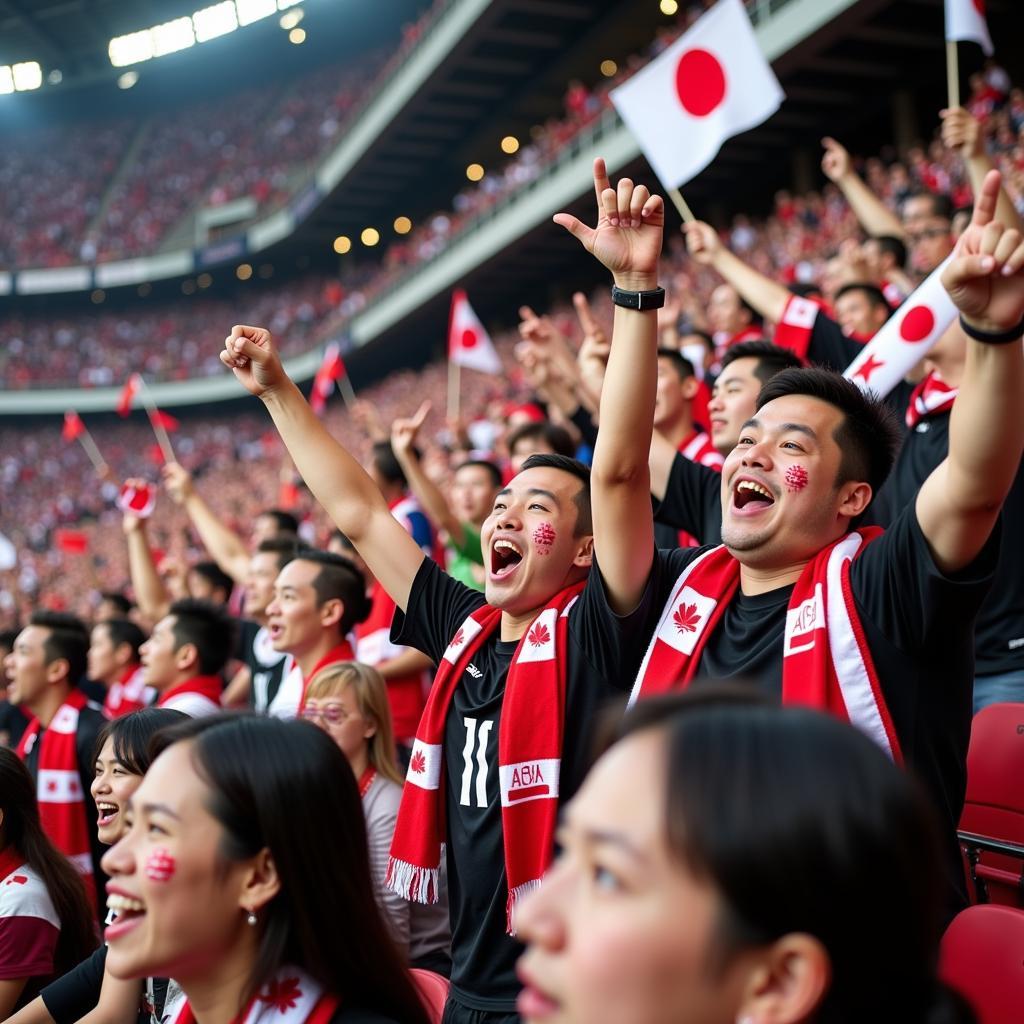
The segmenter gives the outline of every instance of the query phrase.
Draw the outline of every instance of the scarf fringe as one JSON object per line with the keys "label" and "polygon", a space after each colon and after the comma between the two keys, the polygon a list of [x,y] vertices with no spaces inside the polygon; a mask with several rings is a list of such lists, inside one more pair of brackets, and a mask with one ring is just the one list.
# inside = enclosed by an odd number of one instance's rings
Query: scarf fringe
{"label": "scarf fringe", "polygon": [[386,887],[409,901],[424,904],[436,904],[439,899],[439,879],[440,865],[436,868],[422,867],[390,856],[385,882]]}
{"label": "scarf fringe", "polygon": [[528,895],[541,887],[542,879],[538,878],[523,883],[509,890],[506,912],[507,913],[506,930],[511,937],[517,933],[514,924],[514,918],[515,910],[519,902]]}

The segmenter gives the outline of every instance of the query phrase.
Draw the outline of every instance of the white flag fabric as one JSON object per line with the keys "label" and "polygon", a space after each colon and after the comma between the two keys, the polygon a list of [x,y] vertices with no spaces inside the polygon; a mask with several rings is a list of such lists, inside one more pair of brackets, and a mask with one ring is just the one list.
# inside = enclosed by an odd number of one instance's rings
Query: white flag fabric
{"label": "white flag fabric", "polygon": [[994,51],[985,16],[985,0],[945,0],[945,37],[947,41],[971,41],[979,43],[986,55],[992,56]]}
{"label": "white flag fabric", "polygon": [[741,0],[721,0],[660,56],[609,95],[664,187],[676,188],[693,178],[711,162],[727,139],[764,122],[780,105],[785,95],[758,45]]}
{"label": "white flag fabric", "polygon": [[503,366],[491,339],[468,301],[465,291],[458,289],[453,292],[450,318],[448,351],[450,361],[460,366],[488,374],[499,375],[503,372]]}
{"label": "white flag fabric", "polygon": [[844,376],[851,379],[866,391],[872,391],[882,398],[892,390],[938,341],[957,316],[957,310],[941,282],[941,275],[950,256],[904,301],[900,308],[876,334],[844,372]]}
{"label": "white flag fabric", "polygon": [[15,568],[18,562],[16,549],[11,541],[4,535],[0,533],[0,571],[6,571]]}

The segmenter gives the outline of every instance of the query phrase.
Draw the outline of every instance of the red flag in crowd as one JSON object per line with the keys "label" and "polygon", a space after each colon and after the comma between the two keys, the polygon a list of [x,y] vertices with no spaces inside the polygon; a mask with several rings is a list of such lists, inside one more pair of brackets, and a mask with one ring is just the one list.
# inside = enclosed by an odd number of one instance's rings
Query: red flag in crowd
{"label": "red flag in crowd", "polygon": [[172,415],[158,409],[154,409],[150,414],[151,423],[154,428],[161,427],[168,432],[173,432],[179,429],[181,423]]}
{"label": "red flag in crowd", "polygon": [[89,547],[87,535],[83,532],[69,529],[56,529],[53,536],[56,547],[63,552],[71,554],[83,554],[87,552]]}
{"label": "red flag in crowd", "polygon": [[337,381],[346,376],[347,372],[337,342],[332,342],[326,346],[322,362],[315,376],[310,397],[310,406],[317,415],[321,415]]}
{"label": "red flag in crowd", "polygon": [[610,94],[610,98],[665,188],[676,188],[693,178],[710,163],[726,140],[761,123],[777,110],[785,96],[758,44],[741,0],[721,0],[659,57]]}
{"label": "red flag in crowd", "polygon": [[461,367],[466,367],[486,374],[499,375],[503,372],[502,364],[491,338],[472,308],[464,290],[458,289],[453,292],[450,318],[448,352],[450,361]]}
{"label": "red flag in crowd", "polygon": [[76,411],[71,410],[64,413],[64,422],[62,430],[62,439],[67,442],[75,441],[85,433],[85,427],[80,417]]}
{"label": "red flag in crowd", "polygon": [[992,56],[994,50],[985,16],[985,0],[945,0],[945,37],[947,41],[971,41],[980,45],[987,56]]}
{"label": "red flag in crowd", "polygon": [[117,414],[122,417],[127,417],[130,412],[137,392],[139,388],[139,379],[137,374],[132,374],[126,381],[119,398],[116,408]]}

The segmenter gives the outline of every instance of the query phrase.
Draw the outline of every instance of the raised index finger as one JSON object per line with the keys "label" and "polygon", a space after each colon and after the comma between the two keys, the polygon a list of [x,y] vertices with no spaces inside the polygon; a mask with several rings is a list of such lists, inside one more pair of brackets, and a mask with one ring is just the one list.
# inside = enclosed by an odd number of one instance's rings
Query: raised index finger
{"label": "raised index finger", "polygon": [[971,224],[977,226],[986,226],[992,221],[995,215],[1001,183],[1001,175],[999,171],[993,169],[986,174],[974,208]]}
{"label": "raised index finger", "polygon": [[573,295],[573,300],[578,319],[585,335],[592,335],[596,333],[597,325],[587,298],[582,292],[578,292]]}

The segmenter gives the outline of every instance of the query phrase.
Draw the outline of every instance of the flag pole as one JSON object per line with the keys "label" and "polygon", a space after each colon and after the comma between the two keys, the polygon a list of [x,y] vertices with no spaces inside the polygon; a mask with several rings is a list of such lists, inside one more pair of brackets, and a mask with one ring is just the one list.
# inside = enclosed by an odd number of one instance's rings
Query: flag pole
{"label": "flag pole", "polygon": [[460,395],[460,365],[449,357],[448,375],[447,415],[450,420],[455,420],[459,417]]}
{"label": "flag pole", "polygon": [[684,223],[694,223],[697,219],[678,188],[669,188],[666,191],[680,215]]}
{"label": "flag pole", "polygon": [[159,421],[156,416],[157,408],[149,389],[143,377],[139,373],[138,378],[141,385],[141,392],[151,425],[166,462],[174,464],[177,460],[170,439],[165,427]]}
{"label": "flag pole", "polygon": [[351,410],[357,402],[357,398],[347,373],[339,378],[337,383],[338,389],[345,403],[348,410]]}
{"label": "flag pole", "polygon": [[90,460],[94,468],[100,476],[104,476],[108,469],[107,465],[90,432],[83,426],[83,432],[78,439]]}
{"label": "flag pole", "polygon": [[958,50],[957,41],[948,39],[946,43],[947,82],[948,104],[950,108],[960,107],[960,92]]}

